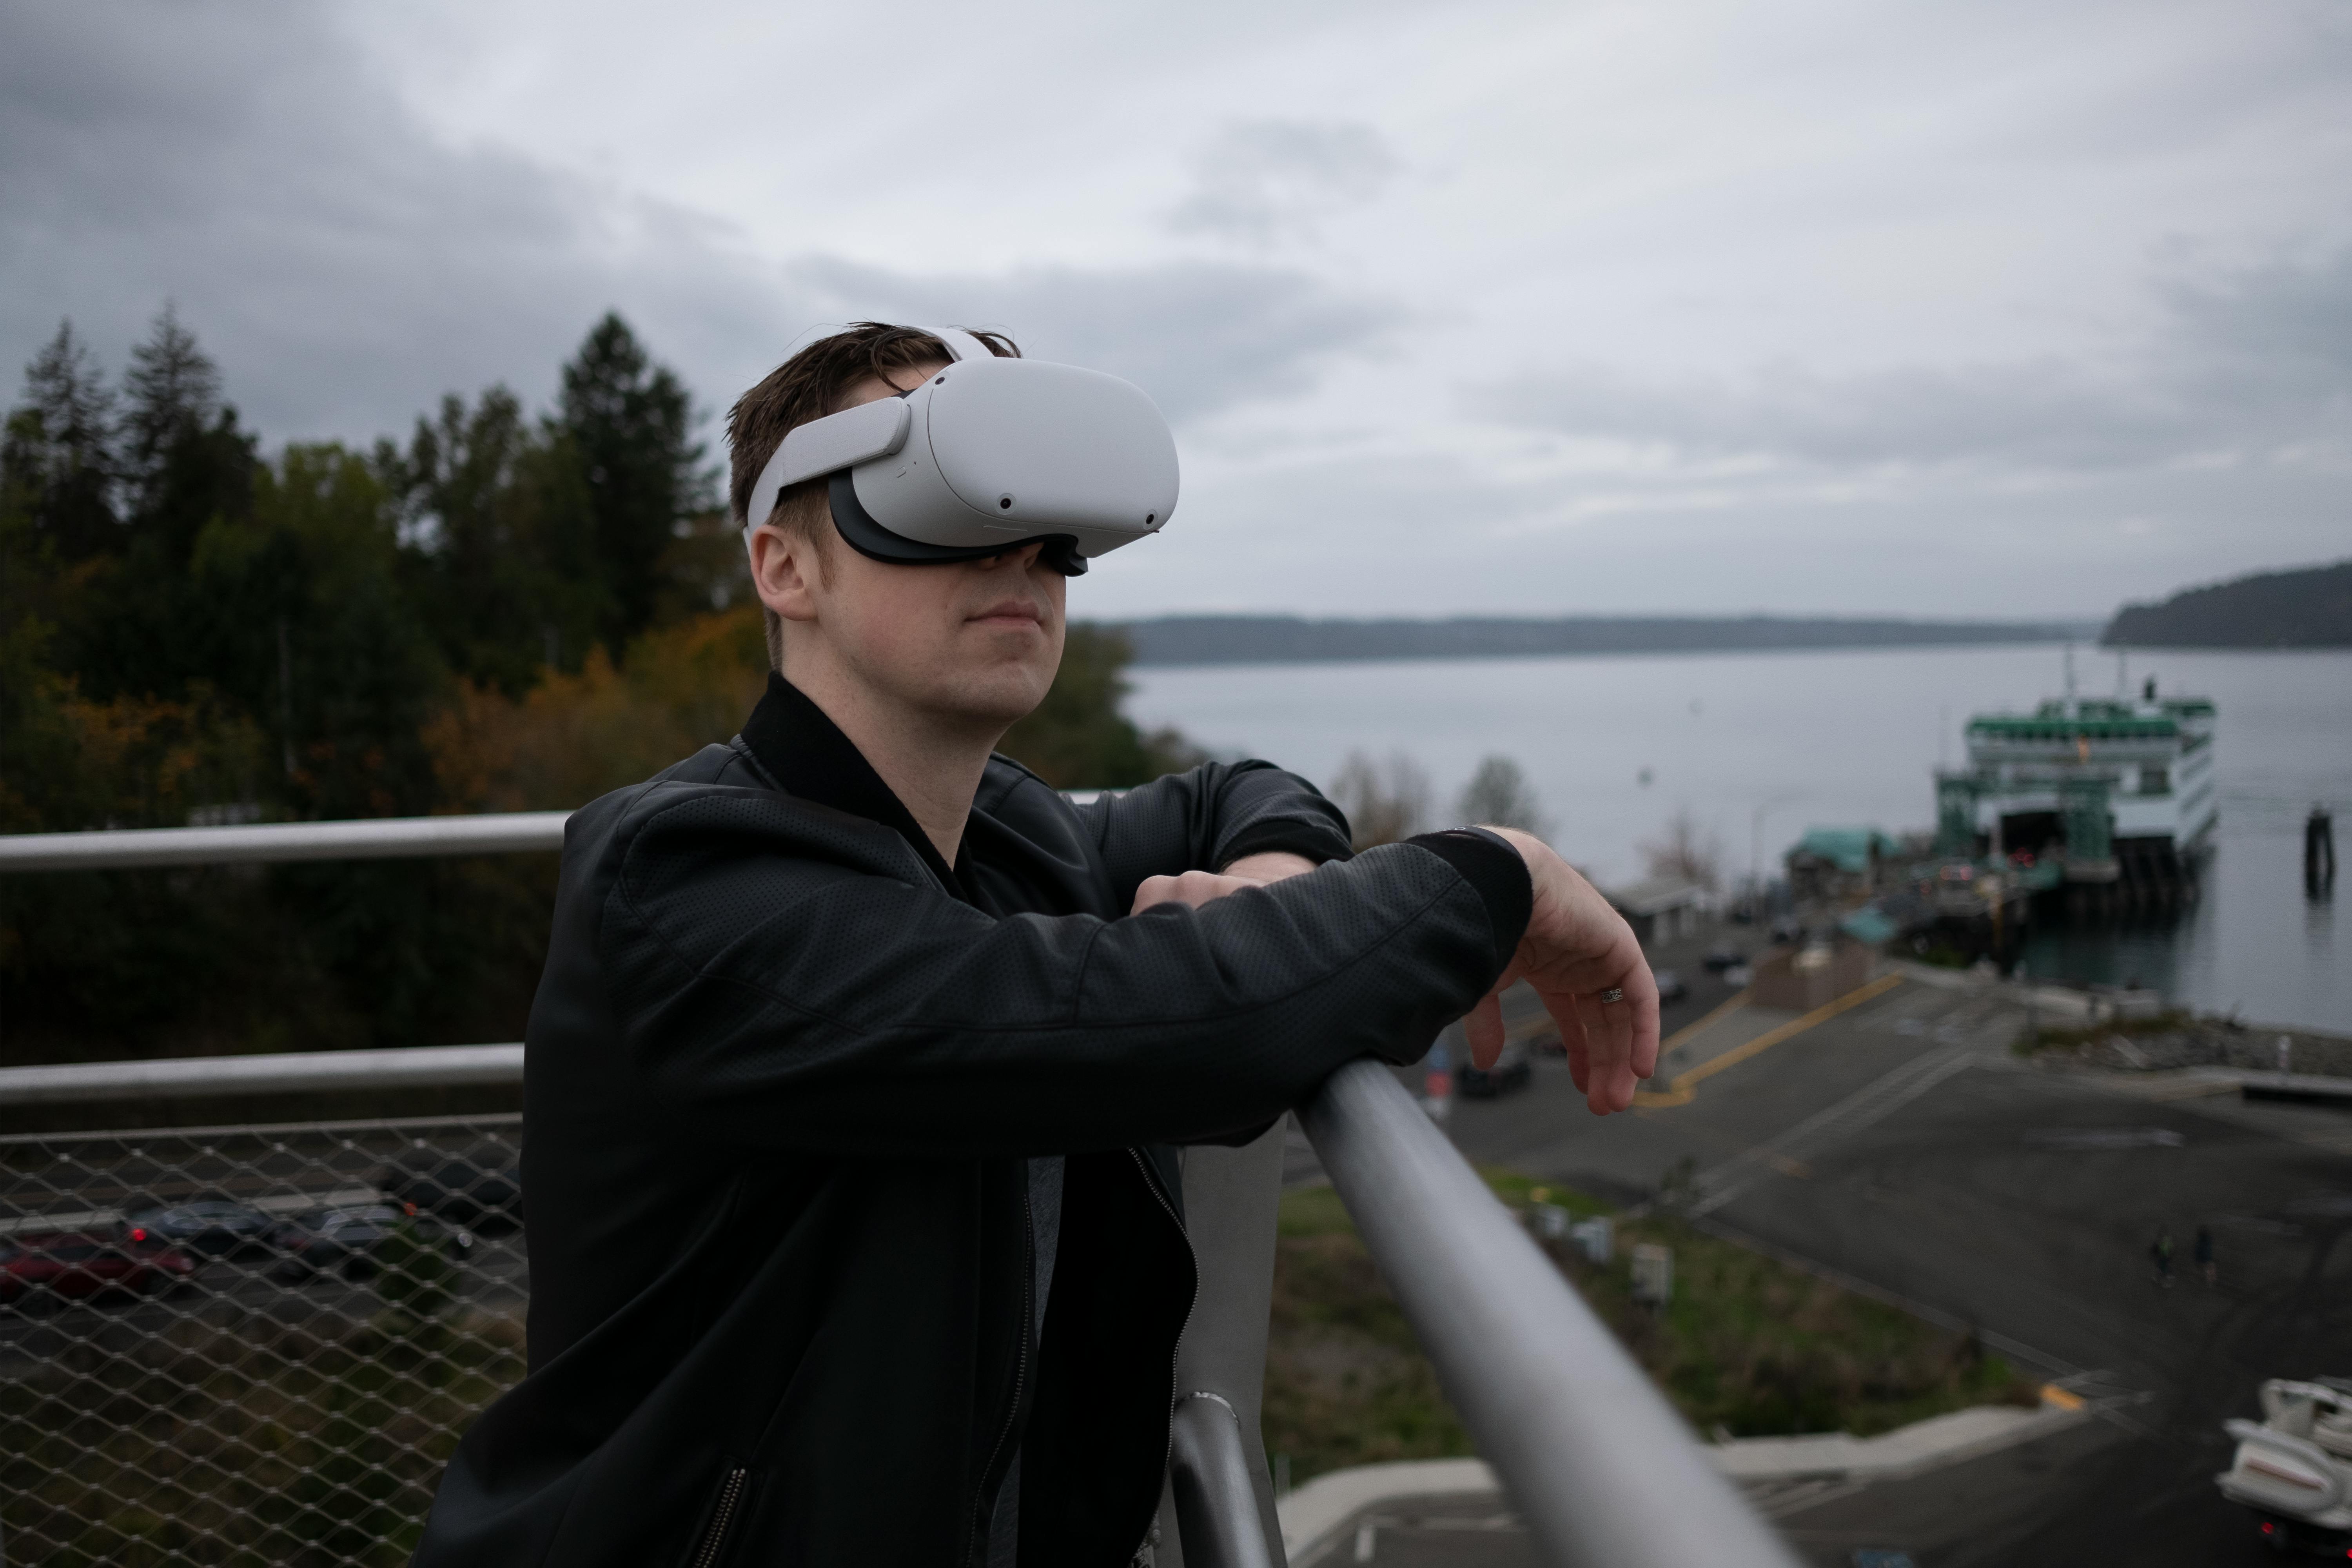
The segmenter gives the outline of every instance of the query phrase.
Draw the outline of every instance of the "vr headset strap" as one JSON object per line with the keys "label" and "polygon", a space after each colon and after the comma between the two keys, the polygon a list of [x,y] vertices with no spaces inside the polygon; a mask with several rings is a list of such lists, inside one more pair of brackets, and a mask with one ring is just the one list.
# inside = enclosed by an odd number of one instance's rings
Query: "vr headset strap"
{"label": "vr headset strap", "polygon": [[[812,421],[789,433],[764,468],[750,496],[744,531],[747,541],[751,528],[767,518],[782,491],[794,484],[897,451],[908,434],[908,411],[902,401],[890,409],[886,400]],[[917,328],[939,339],[956,363],[995,357],[987,345],[968,332],[952,327],[924,326]]]}
{"label": "vr headset strap", "polygon": [[924,326],[919,329],[935,336],[947,347],[955,361],[960,362],[985,360],[994,356],[992,350],[977,338],[961,329],[937,326]]}

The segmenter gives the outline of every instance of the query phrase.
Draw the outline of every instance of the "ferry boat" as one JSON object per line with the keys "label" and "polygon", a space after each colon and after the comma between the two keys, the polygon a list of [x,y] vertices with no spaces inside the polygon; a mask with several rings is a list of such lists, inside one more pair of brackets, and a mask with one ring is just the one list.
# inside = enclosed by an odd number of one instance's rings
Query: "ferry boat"
{"label": "ferry boat", "polygon": [[1973,716],[1966,729],[1969,766],[1937,773],[1938,853],[2012,867],[2037,883],[2063,885],[2077,903],[2169,906],[2186,896],[2219,821],[2213,745],[2216,706],[2204,697],[2160,695],[2150,679],[2137,699],[2068,697],[2045,700],[2032,713],[1996,713]]}

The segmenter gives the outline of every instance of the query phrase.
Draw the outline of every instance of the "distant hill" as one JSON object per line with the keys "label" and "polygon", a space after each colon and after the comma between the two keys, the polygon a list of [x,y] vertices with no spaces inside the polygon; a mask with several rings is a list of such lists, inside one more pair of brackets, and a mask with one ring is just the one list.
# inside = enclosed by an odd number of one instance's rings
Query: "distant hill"
{"label": "distant hill", "polygon": [[2191,647],[2352,647],[2352,560],[2330,565],[2252,575],[2222,584],[2184,591],[2160,605],[2130,605],[2120,610],[2100,637],[2105,646]]}
{"label": "distant hill", "polygon": [[1309,619],[1290,616],[1179,616],[1127,622],[1117,626],[1133,641],[1139,665],[1168,665],[1517,657],[1575,654],[1818,649],[1866,647],[1938,646],[2051,641],[2085,636],[2089,628],[2081,625],[1779,617],[1617,617],[1394,619]]}

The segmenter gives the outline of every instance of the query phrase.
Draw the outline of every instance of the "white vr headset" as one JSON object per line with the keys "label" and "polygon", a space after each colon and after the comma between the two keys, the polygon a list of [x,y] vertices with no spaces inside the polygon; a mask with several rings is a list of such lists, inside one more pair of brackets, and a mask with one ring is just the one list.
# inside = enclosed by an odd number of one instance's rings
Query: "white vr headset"
{"label": "white vr headset", "polygon": [[909,391],[809,422],[790,431],[750,492],[745,534],[768,519],[786,488],[828,475],[831,515],[844,540],[864,555],[898,564],[936,563],[980,559],[1042,541],[1046,563],[1068,575],[1085,572],[1087,560],[1159,531],[1179,499],[1178,457],[1167,422],[1141,389],[1113,376],[1069,365],[997,356],[969,332],[929,327],[955,362]]}

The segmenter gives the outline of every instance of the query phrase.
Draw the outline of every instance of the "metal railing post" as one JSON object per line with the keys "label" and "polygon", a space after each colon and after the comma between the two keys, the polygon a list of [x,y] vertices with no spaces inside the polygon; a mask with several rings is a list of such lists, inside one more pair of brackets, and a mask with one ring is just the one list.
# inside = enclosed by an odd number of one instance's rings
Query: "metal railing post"
{"label": "metal railing post", "polygon": [[1199,1144],[1184,1151],[1184,1219],[1198,1268],[1199,1291],[1177,1353],[1170,1478],[1175,1541],[1163,1530],[1160,1560],[1164,1568],[1279,1568],[1285,1559],[1260,1426],[1284,1138],[1279,1121],[1255,1141],[1239,1148]]}
{"label": "metal railing post", "polygon": [[1309,1139],[1482,1454],[1497,1472],[1545,1562],[1561,1568],[1678,1568],[1696,1562],[1738,1568],[1794,1568],[1796,1558],[1703,1456],[1694,1437],[1641,1370],[1382,1065],[1363,1059],[1339,1069],[1299,1113]]}

